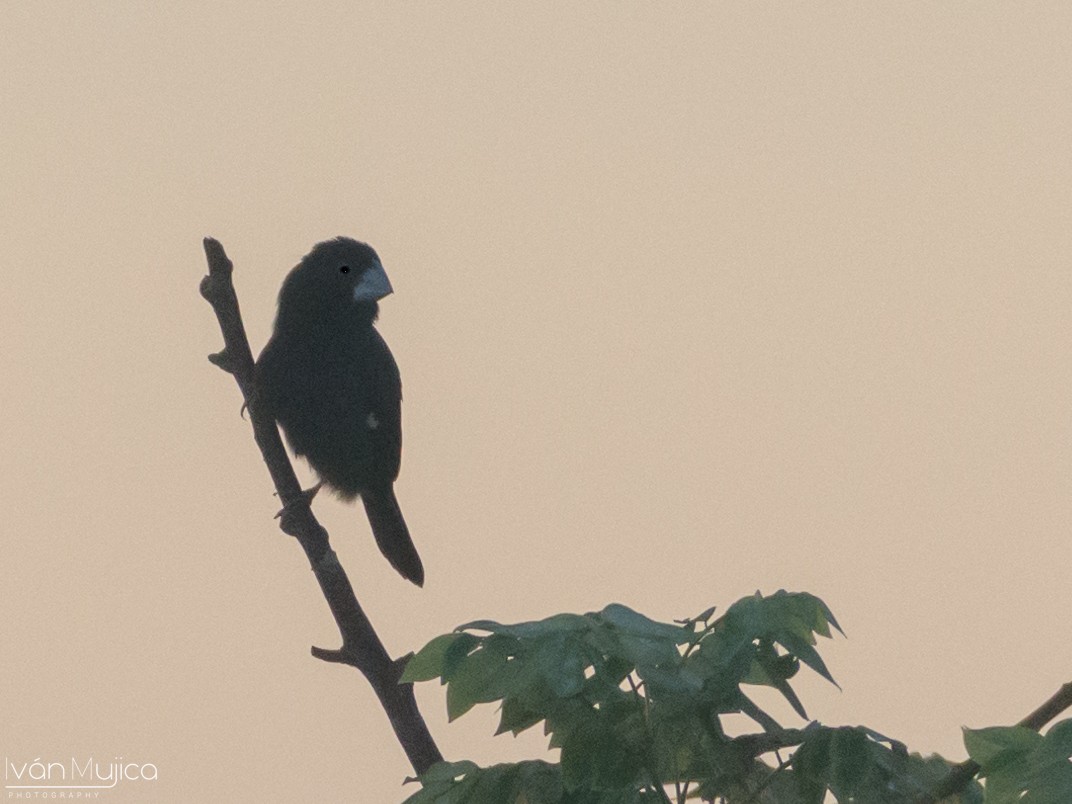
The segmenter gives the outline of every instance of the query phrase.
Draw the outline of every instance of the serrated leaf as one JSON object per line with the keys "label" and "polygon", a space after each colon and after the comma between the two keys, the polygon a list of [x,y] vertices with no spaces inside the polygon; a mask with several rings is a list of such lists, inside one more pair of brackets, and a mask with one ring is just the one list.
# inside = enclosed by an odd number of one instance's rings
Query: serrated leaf
{"label": "serrated leaf", "polygon": [[734,684],[747,673],[752,663],[754,653],[753,642],[755,635],[738,626],[735,620],[726,620],[721,622],[700,641],[699,649],[689,659],[699,658],[698,666],[706,670],[707,675],[728,673],[734,677]]}
{"label": "serrated leaf", "polygon": [[441,678],[445,681],[449,681],[458,668],[465,660],[468,655],[480,642],[478,638],[470,634],[458,633],[455,640],[446,646],[441,663]]}
{"label": "serrated leaf", "polygon": [[504,698],[500,713],[500,720],[495,734],[498,735],[510,731],[516,735],[540,722],[545,717],[544,713],[528,705],[528,703],[518,696],[512,696]]}
{"label": "serrated leaf", "polygon": [[441,676],[445,654],[448,648],[463,635],[456,632],[439,636],[431,640],[416,654],[409,660],[401,677],[400,682],[421,682],[431,680]]}
{"label": "serrated leaf", "polygon": [[531,621],[508,625],[489,620],[474,621],[458,627],[457,631],[486,631],[496,634],[502,634],[522,639],[532,639],[551,635],[557,633],[569,633],[588,630],[593,624],[586,616],[569,613],[560,613],[540,621]]}
{"label": "serrated leaf", "polygon": [[452,722],[466,713],[476,705],[477,701],[472,694],[472,688],[465,683],[459,684],[451,682],[447,688],[446,702],[449,722]]}
{"label": "serrated leaf", "polygon": [[791,653],[797,657],[805,664],[837,687],[841,689],[830,673],[824,662],[813,646],[795,634],[787,633],[777,635],[776,640]]}
{"label": "serrated leaf", "polygon": [[503,697],[509,690],[518,667],[511,662],[506,655],[489,647],[485,644],[465,657],[464,661],[460,662],[452,674],[448,684],[447,699],[448,717],[452,721],[466,712],[478,703],[487,703]]}
{"label": "serrated leaf", "polygon": [[802,719],[807,720],[808,716],[801,701],[787,681],[783,679],[776,679],[772,682],[772,686],[780,692],[790,704],[794,710]]}
{"label": "serrated leaf", "polygon": [[597,616],[604,622],[617,628],[630,635],[655,640],[669,641],[674,644],[682,644],[688,641],[691,636],[691,631],[679,625],[657,622],[621,604],[613,603],[605,607]]}
{"label": "serrated leaf", "polygon": [[[846,636],[844,631],[827,605],[820,599],[816,597],[815,600],[822,614],[824,621],[834,627],[842,636]],[[824,636],[831,636],[828,629]]]}

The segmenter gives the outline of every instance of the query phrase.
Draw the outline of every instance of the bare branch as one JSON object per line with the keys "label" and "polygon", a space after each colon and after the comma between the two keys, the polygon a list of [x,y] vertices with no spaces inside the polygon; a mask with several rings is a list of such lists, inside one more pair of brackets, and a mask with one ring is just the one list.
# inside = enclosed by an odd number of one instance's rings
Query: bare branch
{"label": "bare branch", "polygon": [[1036,710],[1021,720],[1018,725],[1038,731],[1059,715],[1072,706],[1072,682],[1067,682],[1056,693]]}

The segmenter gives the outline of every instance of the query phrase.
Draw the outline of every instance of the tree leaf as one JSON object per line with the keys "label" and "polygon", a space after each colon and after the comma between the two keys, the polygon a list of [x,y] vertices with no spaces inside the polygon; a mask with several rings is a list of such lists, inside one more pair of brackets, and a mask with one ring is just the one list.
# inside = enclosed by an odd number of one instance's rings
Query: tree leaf
{"label": "tree leaf", "polygon": [[840,689],[840,687],[834,679],[817,651],[805,640],[801,638],[796,634],[789,632],[781,632],[774,639],[806,665],[836,686]]}
{"label": "tree leaf", "polygon": [[511,663],[508,656],[484,643],[458,664],[448,683],[447,698],[448,717],[452,721],[471,709],[475,704],[489,702],[502,698],[510,688],[513,677],[517,671],[517,667]]}
{"label": "tree leaf", "polygon": [[459,633],[454,641],[447,646],[443,654],[441,666],[441,678],[445,681],[449,681],[455,673],[457,668],[463,663],[468,655],[481,641],[471,634]]}
{"label": "tree leaf", "polygon": [[519,696],[509,696],[504,698],[500,713],[500,720],[495,735],[510,731],[516,735],[540,722],[545,716],[543,711],[529,706],[525,700]]}
{"label": "tree leaf", "polygon": [[1043,738],[1036,732],[1028,728],[1019,726],[991,727],[974,730],[963,728],[964,743],[970,757],[981,766],[985,775],[987,770],[1011,759],[1015,756],[1027,754],[1036,748]]}
{"label": "tree leaf", "polygon": [[606,606],[598,615],[598,619],[604,623],[615,627],[628,634],[653,640],[667,640],[676,644],[683,644],[689,641],[691,635],[691,628],[686,628],[680,625],[657,622],[621,604],[613,603]]}
{"label": "tree leaf", "polygon": [[531,639],[559,633],[566,633],[589,630],[592,626],[592,622],[586,616],[569,613],[560,613],[543,620],[524,622],[507,626],[491,620],[479,620],[457,627],[457,631],[487,631],[491,633],[508,635],[521,639]]}
{"label": "tree leaf", "polygon": [[528,659],[552,692],[560,698],[567,698],[579,694],[584,687],[587,662],[583,645],[577,638],[569,638],[562,634],[557,634],[540,640],[533,645]]}
{"label": "tree leaf", "polygon": [[408,662],[400,680],[404,682],[419,682],[431,680],[442,675],[445,654],[450,646],[464,636],[458,633],[450,633],[436,637],[429,642],[416,654]]}

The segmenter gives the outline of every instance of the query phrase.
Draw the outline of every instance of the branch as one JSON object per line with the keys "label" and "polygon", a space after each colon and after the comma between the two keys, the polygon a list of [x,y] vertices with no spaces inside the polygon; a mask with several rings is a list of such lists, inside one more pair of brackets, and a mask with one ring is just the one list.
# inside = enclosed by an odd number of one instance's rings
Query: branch
{"label": "branch", "polygon": [[741,735],[732,739],[732,743],[740,747],[743,753],[753,758],[757,758],[765,754],[801,744],[808,738],[813,731],[820,727],[816,721],[801,729],[789,729],[779,728],[772,732]]}
{"label": "branch", "polygon": [[[818,724],[813,722],[803,729],[783,729],[774,724],[768,731],[758,734],[745,734],[734,738],[730,741],[739,746],[744,753],[754,758],[770,752],[801,744]],[[932,792],[921,796],[916,804],[936,804],[946,798],[962,791],[981,769],[977,763],[970,759],[953,767]],[[1017,725],[1038,731],[1063,712],[1072,707],[1072,681],[1065,684],[1049,699],[1034,711],[1019,721]]]}
{"label": "branch", "polygon": [[[732,742],[740,746],[743,752],[754,758],[778,749],[791,747],[802,743],[818,724],[813,723],[803,729],[783,729],[775,726],[765,733],[743,735],[733,738]],[[918,799],[918,804],[935,804],[945,798],[962,791],[980,770],[980,766],[971,759],[953,767],[945,778],[935,787],[934,791]],[[1072,708],[1072,681],[1065,684],[1048,700],[1033,712],[1021,720],[1017,725],[1038,731],[1067,709]]]}
{"label": "branch", "polygon": [[1018,725],[1038,731],[1059,715],[1072,706],[1072,681],[1063,685],[1053,696],[1033,712],[1021,720]]}
{"label": "branch", "polygon": [[313,647],[312,654],[322,660],[352,665],[363,673],[375,691],[414,770],[420,774],[442,758],[417,707],[412,684],[398,684],[407,656],[397,661],[392,660],[357,600],[349,580],[330,545],[327,532],[314,517],[309,505],[312,496],[303,493],[281,439],[273,416],[259,404],[254,381],[254,362],[242,321],[232,280],[233,266],[219,241],[205,237],[204,245],[209,271],[200,284],[201,294],[211,305],[218,319],[225,343],[223,351],[209,356],[210,362],[233,375],[241,391],[252,422],[255,440],[261,451],[284,507],[280,519],[281,530],[295,538],[304,550],[340,631],[343,643],[341,649],[331,651]]}
{"label": "branch", "polygon": [[[981,769],[979,764],[969,759],[953,767],[946,777],[937,785],[932,793],[921,798],[918,804],[932,804],[962,791]],[[1068,708],[1072,707],[1072,681],[1063,685],[1054,695],[1034,711],[1019,721],[1017,725],[1038,731]]]}

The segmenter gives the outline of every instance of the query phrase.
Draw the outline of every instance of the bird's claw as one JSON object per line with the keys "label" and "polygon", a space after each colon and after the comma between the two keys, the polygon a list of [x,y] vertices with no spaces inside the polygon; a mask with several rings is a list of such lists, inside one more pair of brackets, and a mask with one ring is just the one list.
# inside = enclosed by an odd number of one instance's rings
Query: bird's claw
{"label": "bird's claw", "polygon": [[284,505],[284,507],[277,512],[274,518],[281,520],[280,526],[284,532],[293,535],[293,518],[296,514],[295,505],[300,504],[308,507],[323,485],[322,481],[310,488],[302,490],[298,498]]}
{"label": "bird's claw", "polygon": [[312,487],[301,492],[302,497],[306,502],[307,504],[311,504],[312,501],[318,493],[323,485],[323,481],[321,481]]}
{"label": "bird's claw", "polygon": [[[311,504],[312,501],[318,493],[323,485],[323,481],[321,481],[312,487],[302,490],[300,493],[299,499],[303,501],[307,504]],[[285,507],[276,514],[275,518],[279,518],[285,511]],[[273,492],[273,496],[279,496],[278,491]]]}

